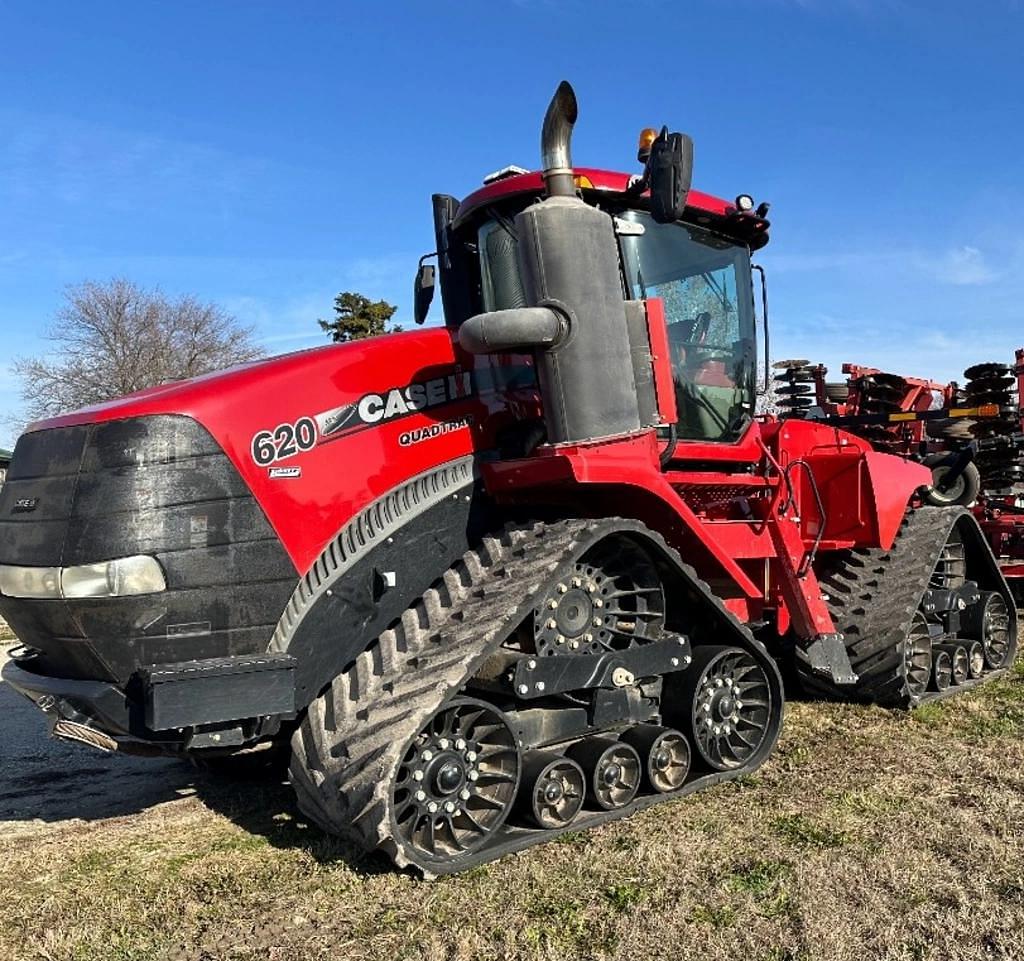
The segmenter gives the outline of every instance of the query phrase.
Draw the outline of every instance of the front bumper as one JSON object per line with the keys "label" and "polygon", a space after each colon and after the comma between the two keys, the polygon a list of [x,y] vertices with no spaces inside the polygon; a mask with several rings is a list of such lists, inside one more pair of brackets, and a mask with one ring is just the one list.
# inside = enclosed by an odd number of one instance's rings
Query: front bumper
{"label": "front bumper", "polygon": [[103,681],[59,678],[36,673],[30,669],[33,658],[28,657],[23,660],[15,659],[6,663],[0,673],[2,680],[31,701],[54,722],[61,720],[97,727],[114,737],[131,737],[133,706],[123,691],[111,684]]}
{"label": "front bumper", "polygon": [[0,671],[3,680],[33,703],[48,717],[55,736],[67,737],[70,730],[78,733],[74,739],[95,743],[103,738],[90,738],[86,730],[108,736],[103,747],[137,753],[157,751],[168,752],[206,747],[239,747],[277,729],[282,721],[295,718],[294,659],[285,654],[246,655],[152,666],[139,671],[125,690],[107,681],[60,678],[32,670],[40,659],[25,648]]}

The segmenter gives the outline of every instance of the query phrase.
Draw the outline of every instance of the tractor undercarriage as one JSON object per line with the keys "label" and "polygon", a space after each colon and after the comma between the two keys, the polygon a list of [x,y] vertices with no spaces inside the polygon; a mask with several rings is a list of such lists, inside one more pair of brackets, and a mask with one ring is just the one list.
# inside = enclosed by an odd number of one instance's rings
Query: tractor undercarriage
{"label": "tractor undercarriage", "polygon": [[769,753],[779,733],[783,695],[777,668],[767,652],[657,536],[636,522],[604,518],[510,527],[464,557],[313,702],[293,739],[292,779],[303,811],[326,829],[348,835],[368,849],[384,848],[396,862],[432,875],[457,871],[567,830],[581,829],[755,769]]}

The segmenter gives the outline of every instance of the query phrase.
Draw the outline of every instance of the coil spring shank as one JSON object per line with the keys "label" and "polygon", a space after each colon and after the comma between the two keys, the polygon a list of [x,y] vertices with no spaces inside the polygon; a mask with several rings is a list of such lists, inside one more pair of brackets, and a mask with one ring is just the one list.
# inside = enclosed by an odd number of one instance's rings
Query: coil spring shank
{"label": "coil spring shank", "polygon": [[971,433],[978,443],[977,464],[981,475],[983,491],[992,494],[1008,494],[1019,488],[1024,478],[1024,471],[1016,436],[1020,431],[1020,413],[1013,367],[1000,363],[983,363],[968,368],[964,373],[966,380],[966,401],[969,406],[996,405],[999,409],[998,416],[979,419],[971,425]]}
{"label": "coil spring shank", "polygon": [[777,406],[783,418],[805,419],[814,402],[814,375],[808,361],[800,360],[788,360],[776,363],[772,366],[779,372],[774,377],[775,391],[778,396]]}

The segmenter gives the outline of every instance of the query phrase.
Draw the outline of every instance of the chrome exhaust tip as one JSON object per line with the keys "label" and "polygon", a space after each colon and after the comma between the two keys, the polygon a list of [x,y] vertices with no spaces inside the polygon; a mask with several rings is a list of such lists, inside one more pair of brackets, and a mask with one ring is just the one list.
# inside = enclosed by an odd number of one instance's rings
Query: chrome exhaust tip
{"label": "chrome exhaust tip", "polygon": [[541,142],[542,168],[547,196],[575,196],[575,191],[571,155],[571,136],[578,114],[578,103],[572,86],[566,81],[561,81],[549,105],[543,121]]}

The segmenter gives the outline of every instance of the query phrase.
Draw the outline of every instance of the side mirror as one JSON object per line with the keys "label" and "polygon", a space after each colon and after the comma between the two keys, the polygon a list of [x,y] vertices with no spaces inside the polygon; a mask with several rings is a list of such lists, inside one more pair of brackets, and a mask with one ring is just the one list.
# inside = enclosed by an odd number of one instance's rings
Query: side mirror
{"label": "side mirror", "polygon": [[425,263],[421,257],[414,283],[414,320],[417,325],[422,325],[426,320],[435,290],[435,265]]}
{"label": "side mirror", "polygon": [[650,209],[653,219],[659,223],[672,223],[682,218],[691,184],[693,163],[693,141],[688,135],[680,133],[668,133],[667,128],[663,127],[661,133],[652,143],[646,171],[650,194]]}

